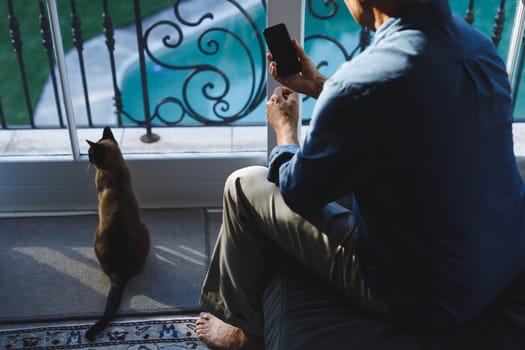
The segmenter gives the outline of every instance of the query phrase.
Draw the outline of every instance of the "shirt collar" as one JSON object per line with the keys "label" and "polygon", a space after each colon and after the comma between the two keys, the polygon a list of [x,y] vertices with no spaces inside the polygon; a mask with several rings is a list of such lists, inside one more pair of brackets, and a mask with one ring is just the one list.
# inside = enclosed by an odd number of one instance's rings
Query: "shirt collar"
{"label": "shirt collar", "polygon": [[450,17],[451,12],[448,0],[431,0],[411,7],[398,17],[390,18],[379,27],[374,36],[374,45],[390,34],[397,31],[401,28],[409,26],[415,26],[419,27],[422,25],[428,25],[430,19],[436,19],[430,21],[434,23],[444,17]]}

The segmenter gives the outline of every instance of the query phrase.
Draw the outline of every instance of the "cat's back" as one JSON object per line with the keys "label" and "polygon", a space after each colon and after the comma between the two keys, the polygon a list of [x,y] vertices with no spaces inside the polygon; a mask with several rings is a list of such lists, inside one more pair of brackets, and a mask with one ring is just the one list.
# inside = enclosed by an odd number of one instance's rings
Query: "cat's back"
{"label": "cat's back", "polygon": [[97,168],[96,179],[98,198],[99,223],[94,237],[95,251],[99,260],[105,271],[116,272],[134,276],[143,267],[149,253],[150,245],[150,238],[149,231],[142,219],[142,215],[138,198],[132,186],[129,168],[122,157],[117,157],[111,165],[105,168]]}

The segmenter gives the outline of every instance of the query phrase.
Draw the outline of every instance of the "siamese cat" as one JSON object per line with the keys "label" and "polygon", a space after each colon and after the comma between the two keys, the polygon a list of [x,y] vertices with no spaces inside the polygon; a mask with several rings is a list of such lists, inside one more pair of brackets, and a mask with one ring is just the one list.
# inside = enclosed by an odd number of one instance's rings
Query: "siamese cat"
{"label": "siamese cat", "polygon": [[98,213],[99,221],[94,236],[94,248],[97,259],[103,272],[109,276],[111,285],[103,315],[86,333],[86,338],[90,341],[95,340],[98,335],[114,317],[119,307],[123,291],[129,279],[141,271],[144,266],[149,253],[150,245],[149,231],[142,221],[138,200],[132,187],[129,169],[110,128],[105,127],[102,138],[97,142],[86,140],[89,145],[89,160],[96,168],[96,175],[95,180],[98,199]]}

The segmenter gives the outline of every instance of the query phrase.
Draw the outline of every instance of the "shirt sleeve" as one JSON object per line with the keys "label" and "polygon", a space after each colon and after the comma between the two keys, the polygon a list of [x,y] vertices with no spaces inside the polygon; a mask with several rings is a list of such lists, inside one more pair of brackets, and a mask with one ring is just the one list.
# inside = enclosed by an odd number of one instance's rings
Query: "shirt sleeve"
{"label": "shirt sleeve", "polygon": [[291,209],[299,213],[306,213],[321,209],[325,205],[346,195],[354,190],[358,184],[364,182],[372,168],[369,155],[373,150],[373,142],[368,132],[370,122],[362,111],[363,97],[367,90],[360,86],[354,86],[343,84],[340,80],[332,78],[327,81],[319,98],[314,108],[310,128],[302,147],[294,145],[276,146],[270,154],[268,179],[277,184],[285,201]]}
{"label": "shirt sleeve", "polygon": [[272,151],[269,158],[269,165],[268,180],[276,184],[279,184],[279,171],[282,164],[289,161],[293,156],[299,149],[299,145],[290,145],[275,146]]}

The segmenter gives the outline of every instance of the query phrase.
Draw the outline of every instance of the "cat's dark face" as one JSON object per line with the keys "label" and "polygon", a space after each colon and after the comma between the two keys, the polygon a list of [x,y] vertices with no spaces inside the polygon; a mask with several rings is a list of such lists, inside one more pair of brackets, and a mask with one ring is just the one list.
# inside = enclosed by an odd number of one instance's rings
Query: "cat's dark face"
{"label": "cat's dark face", "polygon": [[109,127],[105,127],[103,132],[103,136],[98,142],[94,142],[87,140],[86,141],[90,146],[88,152],[89,162],[93,164],[98,168],[108,168],[109,162],[114,161],[113,156],[116,152],[120,152],[118,148],[118,144],[114,137],[112,132]]}

